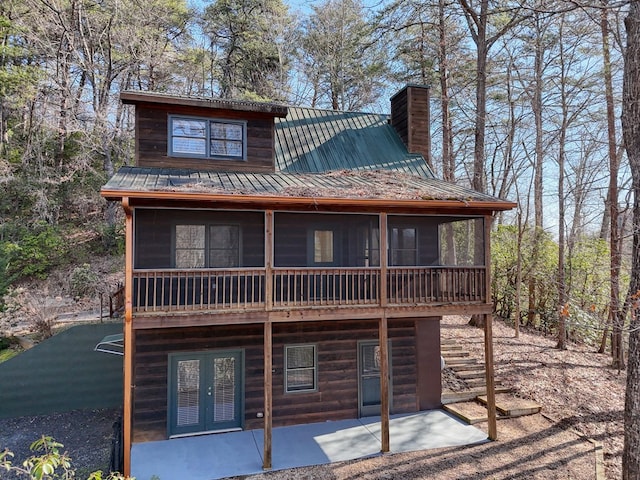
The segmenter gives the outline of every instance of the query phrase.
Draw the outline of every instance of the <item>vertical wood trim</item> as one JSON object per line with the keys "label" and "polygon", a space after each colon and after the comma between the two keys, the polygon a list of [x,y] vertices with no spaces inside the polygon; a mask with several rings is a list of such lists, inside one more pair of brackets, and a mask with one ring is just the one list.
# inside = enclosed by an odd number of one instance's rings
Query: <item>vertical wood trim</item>
{"label": "vertical wood trim", "polygon": [[380,357],[380,378],[381,412],[381,452],[386,453],[390,451],[389,432],[389,427],[390,423],[389,416],[389,379],[388,338],[388,323],[385,313],[379,321],[379,335]]}
{"label": "vertical wood trim", "polygon": [[263,464],[263,469],[268,470],[272,469],[272,367],[272,322],[267,320],[264,324],[264,441]]}
{"label": "vertical wood trim", "polygon": [[493,315],[489,314],[484,314],[484,336],[485,358],[486,385],[487,395],[488,427],[488,436],[490,440],[497,440],[497,419],[495,399],[494,371],[493,354],[492,325]]}
{"label": "vertical wood trim", "polygon": [[491,284],[492,280],[491,271],[491,230],[493,219],[492,215],[486,215],[483,222],[484,230],[484,246],[485,256],[484,260],[485,266],[485,292],[486,297],[485,302],[490,304],[491,300]]}
{"label": "vertical wood trim", "polygon": [[381,306],[386,307],[388,302],[387,295],[387,282],[388,260],[388,235],[387,228],[388,230],[387,214],[383,211],[379,216],[380,246],[380,279],[379,286],[380,284],[379,301]]}
{"label": "vertical wood trim", "polygon": [[124,355],[123,378],[123,448],[124,452],[123,465],[124,475],[128,477],[131,473],[132,416],[133,376],[133,353],[134,353],[132,320],[133,312],[132,300],[133,292],[133,212],[129,205],[129,197],[123,197],[122,204],[125,214],[125,293],[124,330]]}
{"label": "vertical wood trim", "polygon": [[273,246],[274,220],[274,215],[273,210],[267,210],[265,213],[265,298],[266,311],[271,311],[273,308],[273,262],[274,250]]}

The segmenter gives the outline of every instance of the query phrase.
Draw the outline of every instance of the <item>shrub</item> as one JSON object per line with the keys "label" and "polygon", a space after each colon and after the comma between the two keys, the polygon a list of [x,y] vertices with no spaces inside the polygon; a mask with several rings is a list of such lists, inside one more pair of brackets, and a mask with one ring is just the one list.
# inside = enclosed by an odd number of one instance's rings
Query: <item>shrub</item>
{"label": "shrub", "polygon": [[92,270],[90,264],[86,263],[76,268],[72,271],[70,278],[70,287],[71,295],[75,297],[81,297],[95,295],[99,290],[99,276]]}
{"label": "shrub", "polygon": [[[34,454],[24,461],[21,467],[13,464],[11,460],[14,455],[11,451],[7,450],[0,452],[0,468],[30,480],[47,480],[60,479],[69,480],[77,478],[75,470],[72,466],[72,460],[66,452],[60,453],[64,445],[55,441],[51,436],[43,436],[31,444],[30,449]],[[105,478],[100,470],[90,474],[86,480],[127,480],[124,476],[117,472],[108,474]]]}

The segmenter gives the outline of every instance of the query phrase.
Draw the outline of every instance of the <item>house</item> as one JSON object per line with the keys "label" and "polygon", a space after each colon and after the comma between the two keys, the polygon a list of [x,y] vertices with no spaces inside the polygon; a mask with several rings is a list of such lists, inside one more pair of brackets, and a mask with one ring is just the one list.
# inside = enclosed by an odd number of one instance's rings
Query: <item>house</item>
{"label": "house", "polygon": [[[433,409],[441,407],[440,320],[444,314],[480,314],[491,320],[489,229],[494,212],[510,209],[514,204],[436,179],[429,168],[429,89],[410,85],[392,98],[392,116],[330,111],[251,102],[184,97],[144,92],[122,92],[120,100],[135,107],[135,166],[122,167],[101,190],[105,199],[121,202],[126,215],[124,444],[125,474],[130,472],[130,450],[133,443],[195,434],[264,428],[264,468],[271,468],[271,429],[276,426],[380,415],[382,428],[381,451],[389,451],[389,414]],[[492,403],[491,321],[486,321],[487,376]],[[489,434],[495,439],[495,407]]]}

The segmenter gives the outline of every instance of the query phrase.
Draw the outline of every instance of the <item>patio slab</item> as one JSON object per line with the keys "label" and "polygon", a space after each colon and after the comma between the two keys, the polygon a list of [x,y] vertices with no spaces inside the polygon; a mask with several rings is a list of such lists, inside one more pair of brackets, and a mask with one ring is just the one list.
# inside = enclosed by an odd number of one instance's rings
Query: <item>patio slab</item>
{"label": "patio slab", "polygon": [[[138,480],[150,480],[154,475],[163,480],[213,480],[231,476],[250,475],[262,472],[263,430],[246,431],[206,435],[134,444],[131,457],[132,473]],[[367,418],[274,428],[272,434],[272,468],[277,470],[330,463],[380,455],[380,417]],[[390,422],[390,445],[392,453],[396,453],[479,443],[487,441],[486,433],[440,410],[434,410],[408,415],[393,415]]]}

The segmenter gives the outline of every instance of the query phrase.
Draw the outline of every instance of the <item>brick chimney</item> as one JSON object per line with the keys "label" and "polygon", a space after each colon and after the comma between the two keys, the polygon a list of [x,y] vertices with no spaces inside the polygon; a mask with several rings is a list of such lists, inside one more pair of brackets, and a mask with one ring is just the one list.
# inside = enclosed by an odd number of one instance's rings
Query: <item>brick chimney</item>
{"label": "brick chimney", "polygon": [[433,171],[431,152],[430,121],[429,86],[423,85],[407,85],[391,98],[391,124],[399,135],[410,153],[421,153],[429,166]]}

